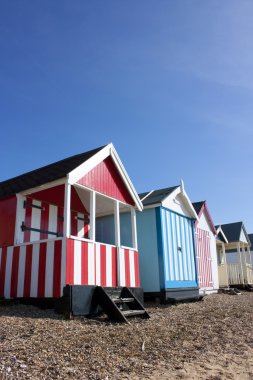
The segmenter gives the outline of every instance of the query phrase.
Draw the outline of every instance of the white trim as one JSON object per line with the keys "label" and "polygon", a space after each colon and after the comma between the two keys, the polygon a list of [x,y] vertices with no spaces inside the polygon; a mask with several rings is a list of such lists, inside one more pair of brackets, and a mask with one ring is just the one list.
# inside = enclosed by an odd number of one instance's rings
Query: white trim
{"label": "white trim", "polygon": [[216,235],[217,237],[219,233],[221,233],[225,241],[225,243],[228,243],[228,241],[223,231],[221,226],[220,226],[215,230],[217,231],[217,235]]}
{"label": "white trim", "polygon": [[132,244],[134,248],[135,249],[137,250],[138,249],[137,238],[137,234],[136,217],[136,212],[134,208],[132,206],[131,208],[131,219],[132,235]]}
{"label": "white trim", "polygon": [[95,191],[92,191],[90,194],[90,221],[89,238],[90,240],[95,242],[96,230],[96,195]]}
{"label": "white trim", "polygon": [[114,204],[114,211],[115,229],[115,244],[116,246],[120,246],[121,242],[120,235],[120,225],[119,208],[119,201],[116,200]]}
{"label": "white trim", "polygon": [[71,186],[66,180],[65,185],[64,204],[64,222],[63,233],[64,237],[69,237],[71,233],[70,228],[71,223],[70,222],[70,212],[71,194]]}
{"label": "white trim", "polygon": [[14,243],[15,245],[22,241],[22,233],[23,233],[21,229],[22,217],[22,213],[24,198],[20,193],[17,193],[16,195],[17,199],[16,212],[15,230],[15,234]]}
{"label": "white trim", "polygon": [[19,193],[20,194],[24,196],[30,194],[40,191],[44,190],[57,186],[66,182],[66,178],[65,177],[58,180],[52,181],[36,187],[27,189]]}
{"label": "white trim", "polygon": [[143,208],[142,204],[136,191],[123,165],[112,143],[110,143],[82,164],[80,165],[68,174],[69,183],[74,185],[81,178],[85,175],[95,167],[106,158],[110,155],[118,170],[120,175],[133,199],[137,208],[141,211]]}
{"label": "white trim", "polygon": [[150,195],[155,191],[153,190],[152,190],[144,196],[141,200],[142,203],[149,195]]}

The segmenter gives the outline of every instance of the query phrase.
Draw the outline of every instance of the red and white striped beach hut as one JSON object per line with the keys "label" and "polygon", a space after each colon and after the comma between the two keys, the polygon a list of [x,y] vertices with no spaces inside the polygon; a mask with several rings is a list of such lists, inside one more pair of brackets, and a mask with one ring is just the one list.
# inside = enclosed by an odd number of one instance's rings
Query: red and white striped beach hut
{"label": "red and white striped beach hut", "polygon": [[207,206],[206,201],[198,202],[192,204],[197,214],[199,219],[195,223],[196,245],[198,271],[200,294],[206,294],[216,292],[219,288],[218,271],[217,260],[216,237],[217,233],[212,219]]}
{"label": "red and white striped beach hut", "polygon": [[109,145],[79,154],[0,183],[0,296],[8,298],[60,298],[63,294],[63,289],[68,285],[86,286],[90,289],[97,285],[105,287],[129,287],[136,291],[140,290],[139,269],[139,261],[137,248],[136,221],[135,209],[142,210],[142,204],[124,167],[113,145]]}

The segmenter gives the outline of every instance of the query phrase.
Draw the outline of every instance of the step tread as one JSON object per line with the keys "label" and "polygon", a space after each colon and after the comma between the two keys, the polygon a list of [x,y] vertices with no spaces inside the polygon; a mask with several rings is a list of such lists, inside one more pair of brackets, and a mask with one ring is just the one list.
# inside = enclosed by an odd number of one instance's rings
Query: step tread
{"label": "step tread", "polygon": [[146,311],[144,310],[124,310],[122,311],[121,311],[123,315],[127,317],[128,316],[142,315],[146,313]]}
{"label": "step tread", "polygon": [[134,302],[134,298],[112,298],[112,301],[115,303]]}

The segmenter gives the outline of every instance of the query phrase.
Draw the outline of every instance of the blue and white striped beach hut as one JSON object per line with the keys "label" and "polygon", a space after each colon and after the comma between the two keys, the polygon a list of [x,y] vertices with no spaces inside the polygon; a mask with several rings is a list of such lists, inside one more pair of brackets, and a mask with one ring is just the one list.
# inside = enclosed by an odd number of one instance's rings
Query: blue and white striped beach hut
{"label": "blue and white striped beach hut", "polygon": [[146,298],[153,297],[160,297],[163,301],[174,300],[199,299],[198,277],[197,273],[194,222],[198,217],[184,189],[183,182],[181,185],[139,194],[144,207],[144,212],[137,212],[138,247],[139,251],[141,287],[142,285]]}

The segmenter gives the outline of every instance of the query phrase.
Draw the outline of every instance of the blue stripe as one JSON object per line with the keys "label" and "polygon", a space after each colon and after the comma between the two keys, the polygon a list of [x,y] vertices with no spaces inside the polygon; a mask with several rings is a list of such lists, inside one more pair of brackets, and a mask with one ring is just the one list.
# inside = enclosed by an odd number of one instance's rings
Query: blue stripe
{"label": "blue stripe", "polygon": [[184,260],[185,251],[184,248],[184,244],[182,234],[182,219],[183,218],[179,217],[180,234],[181,244],[181,253],[182,265],[183,279],[186,280],[186,263],[185,265],[186,260]]}
{"label": "blue stripe", "polygon": [[164,206],[161,206],[161,208],[172,213],[184,218],[186,218],[186,219],[195,221],[196,219],[192,217],[189,217],[180,213],[170,209]]}

